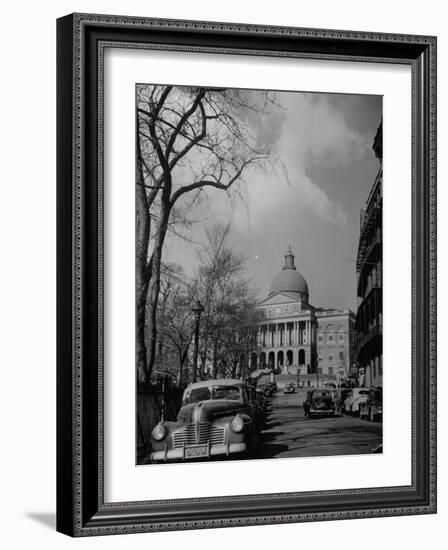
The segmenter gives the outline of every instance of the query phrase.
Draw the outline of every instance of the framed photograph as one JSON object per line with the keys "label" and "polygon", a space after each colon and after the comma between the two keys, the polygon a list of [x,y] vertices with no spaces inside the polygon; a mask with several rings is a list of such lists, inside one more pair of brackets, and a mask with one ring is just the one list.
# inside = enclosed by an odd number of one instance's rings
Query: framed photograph
{"label": "framed photograph", "polygon": [[80,536],[436,513],[436,37],[81,14],[72,14],[57,20],[58,264],[58,359],[57,530],[72,536]]}

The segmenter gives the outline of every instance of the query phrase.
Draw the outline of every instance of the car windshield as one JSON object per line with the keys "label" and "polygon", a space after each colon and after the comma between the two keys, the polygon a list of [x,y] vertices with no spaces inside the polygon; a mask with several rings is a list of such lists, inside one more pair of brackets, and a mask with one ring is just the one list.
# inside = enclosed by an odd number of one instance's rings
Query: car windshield
{"label": "car windshield", "polygon": [[213,389],[213,399],[240,400],[241,391],[238,386],[214,386]]}
{"label": "car windshield", "polygon": [[238,386],[216,386],[212,387],[206,387],[194,388],[186,392],[183,399],[183,405],[187,404],[214,399],[238,400],[240,399],[241,391]]}

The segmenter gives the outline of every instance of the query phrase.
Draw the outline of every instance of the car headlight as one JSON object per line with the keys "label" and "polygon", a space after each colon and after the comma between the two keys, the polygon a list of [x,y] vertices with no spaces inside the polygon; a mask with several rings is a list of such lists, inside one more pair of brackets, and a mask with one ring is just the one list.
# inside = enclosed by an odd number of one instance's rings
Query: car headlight
{"label": "car headlight", "polygon": [[153,430],[151,435],[152,437],[155,441],[159,441],[163,440],[166,435],[167,431],[163,424],[159,423],[160,424],[157,424]]}
{"label": "car headlight", "polygon": [[244,421],[242,417],[238,415],[236,416],[235,416],[231,423],[231,428],[235,433],[239,433],[243,431],[244,427]]}

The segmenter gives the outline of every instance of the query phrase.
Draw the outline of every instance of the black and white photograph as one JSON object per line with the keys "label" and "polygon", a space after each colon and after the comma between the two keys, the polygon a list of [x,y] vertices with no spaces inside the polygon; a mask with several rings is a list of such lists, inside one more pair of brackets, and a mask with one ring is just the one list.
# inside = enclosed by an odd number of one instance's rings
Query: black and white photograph
{"label": "black and white photograph", "polygon": [[192,87],[141,83],[136,86],[136,286],[137,464],[382,453],[382,96]]}

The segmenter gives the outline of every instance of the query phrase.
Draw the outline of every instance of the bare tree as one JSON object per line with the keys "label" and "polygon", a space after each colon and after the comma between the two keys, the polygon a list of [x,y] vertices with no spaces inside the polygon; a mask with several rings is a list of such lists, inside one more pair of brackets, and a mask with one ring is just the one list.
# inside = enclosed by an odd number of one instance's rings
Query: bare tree
{"label": "bare tree", "polygon": [[136,167],[137,251],[136,295],[137,361],[140,380],[148,379],[152,371],[155,358],[157,335],[157,308],[159,296],[163,246],[168,230],[176,231],[177,226],[191,223],[187,215],[189,207],[200,198],[207,188],[219,189],[225,192],[237,191],[249,167],[261,164],[269,159],[269,151],[257,145],[257,139],[251,132],[251,120],[256,112],[263,110],[272,100],[266,92],[263,104],[255,105],[247,91],[201,88],[189,88],[155,85],[140,85],[137,90],[137,163]]}
{"label": "bare tree", "polygon": [[161,270],[161,282],[157,316],[158,332],[157,345],[158,351],[156,364],[158,372],[169,372],[180,384],[183,379],[183,374],[194,332],[194,322],[191,312],[193,290],[191,286],[185,282],[185,276],[182,268],[174,264],[163,264]]}
{"label": "bare tree", "polygon": [[231,249],[226,242],[229,232],[229,226],[218,225],[206,231],[207,240],[199,254],[199,264],[196,291],[205,307],[201,335],[201,360],[203,373],[207,364],[212,365],[213,376],[231,377],[241,370],[241,364],[257,347],[257,339],[258,323],[263,316],[256,306],[256,299],[251,282],[244,277],[245,258]]}

